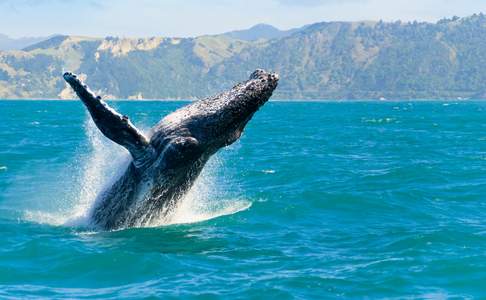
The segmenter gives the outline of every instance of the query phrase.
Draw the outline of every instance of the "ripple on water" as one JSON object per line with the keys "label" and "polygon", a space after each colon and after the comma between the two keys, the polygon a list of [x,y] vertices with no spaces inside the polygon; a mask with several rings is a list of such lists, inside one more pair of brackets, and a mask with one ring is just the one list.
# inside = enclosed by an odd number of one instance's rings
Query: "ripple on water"
{"label": "ripple on water", "polygon": [[[87,117],[80,103],[34,102],[25,103],[0,101],[0,247],[0,298],[136,298],[140,297],[275,298],[480,298],[484,295],[486,212],[484,102],[470,102],[444,106],[442,102],[268,103],[250,122],[240,142],[222,151],[208,166],[195,187],[180,204],[172,219],[161,220],[159,227],[130,229],[113,232],[96,231],[85,226],[88,222],[70,223],[71,217],[85,217],[99,191],[117,174],[125,152],[100,135],[92,125],[84,123]],[[163,102],[122,103],[116,105],[143,129],[159,121],[161,115],[180,107],[180,103]],[[33,111],[46,111],[36,116],[39,126],[30,126]]]}

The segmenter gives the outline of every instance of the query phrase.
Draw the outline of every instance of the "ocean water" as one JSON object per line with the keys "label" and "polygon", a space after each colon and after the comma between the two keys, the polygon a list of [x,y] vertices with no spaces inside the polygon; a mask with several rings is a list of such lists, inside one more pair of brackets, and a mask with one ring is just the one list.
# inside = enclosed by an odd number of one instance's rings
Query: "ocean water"
{"label": "ocean water", "polygon": [[[97,193],[118,174],[128,158],[125,150],[101,136],[79,102],[33,101],[0,101],[0,298],[44,297],[49,298],[255,298],[259,299],[376,298],[486,298],[486,102],[300,102],[271,102],[255,115],[239,142],[221,151],[212,159],[193,189],[184,199],[172,218],[156,227],[107,232],[90,230],[86,214]],[[146,131],[163,116],[185,104],[180,102],[115,102],[114,106]]]}

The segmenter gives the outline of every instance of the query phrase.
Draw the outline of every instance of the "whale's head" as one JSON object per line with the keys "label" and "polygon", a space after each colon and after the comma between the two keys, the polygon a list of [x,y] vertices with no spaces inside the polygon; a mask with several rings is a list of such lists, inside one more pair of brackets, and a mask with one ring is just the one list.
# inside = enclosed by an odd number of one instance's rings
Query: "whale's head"
{"label": "whale's head", "polygon": [[185,145],[182,149],[188,148],[198,153],[211,155],[219,149],[235,142],[241,135],[245,127],[257,110],[267,102],[276,88],[279,78],[277,74],[259,70],[255,70],[247,81],[238,84],[228,91],[218,95],[195,102],[165,117],[156,127],[152,140],[156,145],[165,137],[169,136],[174,137],[170,142]]}
{"label": "whale's head", "polygon": [[[181,191],[174,194],[180,194],[190,186],[210,157],[221,148],[230,145],[239,139],[245,127],[257,110],[267,102],[276,88],[279,80],[278,75],[260,70],[255,70],[247,81],[236,85],[230,90],[216,96],[197,101],[174,112],[163,118],[159,124],[152,129],[150,144],[157,154],[149,170],[155,170],[155,182],[164,182],[165,189],[169,186],[176,188]],[[171,184],[166,184],[169,175]]]}
{"label": "whale's head", "polygon": [[263,106],[269,99],[277,86],[279,78],[277,74],[267,72],[263,70],[255,70],[247,81],[238,84],[231,90],[214,97],[201,101],[193,107],[199,111],[195,115],[193,120],[189,120],[188,127],[196,139],[206,148],[210,151],[215,151],[220,148],[231,144],[238,140],[247,124],[259,108]]}

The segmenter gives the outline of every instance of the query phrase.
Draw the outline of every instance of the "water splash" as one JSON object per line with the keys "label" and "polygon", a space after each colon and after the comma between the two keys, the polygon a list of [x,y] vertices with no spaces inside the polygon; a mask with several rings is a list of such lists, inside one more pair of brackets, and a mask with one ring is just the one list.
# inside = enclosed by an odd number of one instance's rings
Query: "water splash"
{"label": "water splash", "polygon": [[[64,170],[67,174],[62,181],[57,183],[60,196],[57,205],[57,209],[46,211],[33,211],[27,210],[24,215],[25,220],[51,225],[80,226],[85,227],[90,225],[89,214],[91,209],[95,203],[98,194],[106,187],[119,177],[129,162],[129,157],[127,152],[123,148],[114,146],[112,142],[103,137],[91,119],[87,118],[83,125],[89,144],[89,149],[80,150],[73,161]],[[42,199],[44,202],[48,199]]]}
{"label": "water splash", "polygon": [[74,205],[70,214],[69,218],[64,221],[64,225],[79,226],[89,225],[89,216],[91,209],[96,202],[97,196],[106,188],[110,186],[121,176],[128,165],[130,161],[129,153],[122,148],[115,145],[101,134],[93,121],[90,118],[85,121],[84,127],[90,144],[90,154],[84,158],[80,165],[80,172],[81,171],[78,191],[74,198]]}
{"label": "water splash", "polygon": [[228,186],[224,179],[218,176],[218,171],[222,169],[224,165],[224,160],[220,156],[216,155],[211,158],[190,190],[179,202],[173,213],[166,218],[157,221],[151,226],[158,226],[176,224],[191,223],[200,222],[227,215],[234,214],[247,209],[251,206],[251,202],[244,199],[227,199],[225,190],[220,187]]}
{"label": "water splash", "polygon": [[[121,147],[117,147],[100,133],[91,119],[87,117],[84,126],[89,144],[89,151],[85,153],[80,153],[69,167],[68,170],[76,170],[70,179],[60,183],[63,188],[67,190],[61,199],[64,203],[60,203],[59,208],[54,211],[25,211],[24,219],[39,223],[61,226],[90,227],[90,213],[97,200],[97,196],[105,189],[111,186],[124,172],[130,161],[129,153]],[[228,186],[223,178],[218,175],[224,166],[223,159],[217,155],[211,158],[189,192],[179,201],[177,206],[170,215],[151,223],[148,227],[155,227],[176,224],[200,222],[226,215],[230,215],[247,209],[251,206],[251,202],[244,199],[229,199],[221,186]]]}

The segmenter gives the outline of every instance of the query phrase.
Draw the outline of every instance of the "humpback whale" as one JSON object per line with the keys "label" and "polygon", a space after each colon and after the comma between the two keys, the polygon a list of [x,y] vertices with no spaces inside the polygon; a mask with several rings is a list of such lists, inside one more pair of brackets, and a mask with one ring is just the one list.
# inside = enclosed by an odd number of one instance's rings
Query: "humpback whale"
{"label": "humpback whale", "polygon": [[110,230],[149,225],[154,221],[169,215],[174,209],[178,202],[191,187],[210,157],[223,147],[230,145],[240,138],[244,128],[258,109],[268,101],[277,86],[279,78],[277,74],[256,69],[247,81],[237,84],[230,90],[211,97],[193,102],[166,116],[145,135],[131,123],[128,117],[117,112],[92,91],[74,74],[68,72],[62,75],[84,104],[99,130],[108,138],[127,149],[131,156],[131,161],[123,174],[113,184],[98,195],[90,214],[91,222],[99,228]]}

